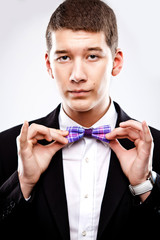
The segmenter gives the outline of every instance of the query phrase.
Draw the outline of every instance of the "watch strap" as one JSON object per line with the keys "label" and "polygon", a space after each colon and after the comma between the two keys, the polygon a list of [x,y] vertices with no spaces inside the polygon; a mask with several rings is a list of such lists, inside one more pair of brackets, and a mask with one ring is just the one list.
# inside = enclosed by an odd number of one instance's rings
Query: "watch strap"
{"label": "watch strap", "polygon": [[139,195],[140,195],[147,192],[152,190],[153,186],[152,182],[148,179],[149,180],[147,180],[144,182],[135,186],[129,185],[129,188],[131,192],[134,196]]}
{"label": "watch strap", "polygon": [[154,184],[155,184],[157,176],[157,173],[153,171],[150,171],[148,179],[144,182],[140,184],[134,186],[130,185],[129,184],[129,188],[133,196],[140,195],[152,190]]}

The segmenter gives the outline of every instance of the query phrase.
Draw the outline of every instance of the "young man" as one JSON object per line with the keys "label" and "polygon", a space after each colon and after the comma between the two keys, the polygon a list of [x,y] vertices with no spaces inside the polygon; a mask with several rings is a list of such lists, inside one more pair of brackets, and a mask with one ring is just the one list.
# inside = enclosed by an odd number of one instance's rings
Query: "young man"
{"label": "young man", "polygon": [[[45,117],[13,128],[0,133],[0,223],[2,236],[20,239],[24,236],[28,238],[63,239],[69,240],[86,239],[130,239],[135,237],[148,239],[150,233],[157,236],[160,219],[160,178],[158,174],[160,170],[159,160],[160,152],[160,131],[148,127],[146,122],[141,123],[132,119],[124,113],[118,104],[112,101],[109,95],[109,88],[111,75],[116,76],[121,70],[123,63],[123,53],[118,47],[118,40],[116,20],[114,13],[107,4],[98,0],[65,0],[56,10],[51,17],[46,34],[47,46],[48,50],[45,56],[47,69],[51,77],[57,82],[63,101],[54,111]],[[104,125],[107,130],[101,141],[93,137],[94,129]],[[75,136],[68,127],[73,127],[81,132],[81,138],[76,141],[72,141]]]}

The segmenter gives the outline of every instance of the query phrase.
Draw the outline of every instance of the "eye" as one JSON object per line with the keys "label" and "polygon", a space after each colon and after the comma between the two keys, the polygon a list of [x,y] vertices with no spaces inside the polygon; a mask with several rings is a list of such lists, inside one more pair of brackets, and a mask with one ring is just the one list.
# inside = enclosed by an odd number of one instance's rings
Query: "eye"
{"label": "eye", "polygon": [[67,56],[62,56],[57,59],[59,63],[60,62],[66,62],[70,60],[71,59]]}
{"label": "eye", "polygon": [[92,54],[88,56],[88,59],[94,61],[92,60],[97,60],[99,58],[97,57],[99,56]]}

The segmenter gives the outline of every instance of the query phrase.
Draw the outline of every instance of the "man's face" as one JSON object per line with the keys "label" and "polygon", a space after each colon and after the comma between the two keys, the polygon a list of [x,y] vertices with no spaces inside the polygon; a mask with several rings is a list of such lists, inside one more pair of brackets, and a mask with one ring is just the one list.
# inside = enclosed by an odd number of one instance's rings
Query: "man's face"
{"label": "man's face", "polygon": [[86,112],[91,110],[95,110],[102,107],[107,106],[109,99],[109,87],[110,79],[112,72],[113,64],[113,60],[110,48],[107,46],[104,33],[102,32],[95,33],[83,31],[75,31],[64,29],[53,32],[52,37],[52,48],[49,56],[45,57],[49,59],[48,62],[47,67],[52,77],[56,79],[61,95],[63,99],[63,106],[65,111],[68,112],[74,111],[81,112]]}

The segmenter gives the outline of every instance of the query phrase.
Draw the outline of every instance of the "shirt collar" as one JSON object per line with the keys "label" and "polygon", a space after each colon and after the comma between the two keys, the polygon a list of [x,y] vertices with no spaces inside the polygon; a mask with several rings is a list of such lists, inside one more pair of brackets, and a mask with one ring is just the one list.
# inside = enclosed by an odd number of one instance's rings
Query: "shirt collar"
{"label": "shirt collar", "polygon": [[108,110],[103,117],[98,120],[92,127],[94,128],[104,125],[110,125],[111,129],[111,131],[115,128],[117,120],[118,115],[117,114],[113,101],[111,99],[111,103],[110,106]]}
{"label": "shirt collar", "polygon": [[[114,129],[117,121],[117,113],[113,102],[111,99],[111,104],[108,110],[102,118],[100,119],[94,124],[91,127],[95,128],[103,125],[110,125],[112,130]],[[69,126],[79,126],[84,127],[82,126],[73,120],[64,112],[62,104],[61,105],[59,117],[59,121],[60,129],[65,130]]]}
{"label": "shirt collar", "polygon": [[[113,101],[111,99],[111,103],[110,106],[108,110],[102,118],[100,119],[94,124],[91,127],[95,128],[104,125],[110,125],[111,129],[111,131],[115,128],[117,120],[118,115],[117,114]],[[61,105],[59,117],[59,123],[60,129],[65,130],[69,126],[77,126],[84,127],[82,126],[70,118],[64,111],[62,104]],[[108,143],[102,142],[105,146],[107,145],[108,147]],[[68,144],[70,145],[74,144],[72,143],[73,144]]]}

